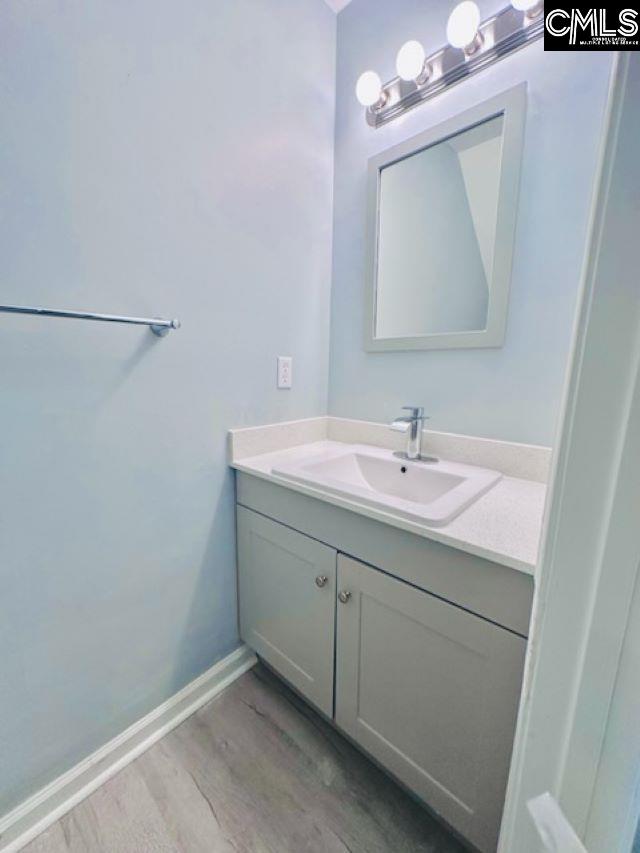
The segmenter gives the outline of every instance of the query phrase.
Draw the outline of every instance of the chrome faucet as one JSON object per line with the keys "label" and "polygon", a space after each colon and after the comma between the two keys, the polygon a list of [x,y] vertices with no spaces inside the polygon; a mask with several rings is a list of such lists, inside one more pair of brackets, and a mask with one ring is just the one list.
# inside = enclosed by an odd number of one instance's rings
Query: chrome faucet
{"label": "chrome faucet", "polygon": [[400,417],[393,421],[390,426],[391,430],[402,432],[407,434],[407,444],[406,451],[396,451],[394,455],[404,459],[416,461],[434,462],[438,461],[433,457],[421,455],[422,423],[429,418],[424,415],[424,409],[421,407],[403,406],[403,410],[408,410],[411,414],[407,416]]}

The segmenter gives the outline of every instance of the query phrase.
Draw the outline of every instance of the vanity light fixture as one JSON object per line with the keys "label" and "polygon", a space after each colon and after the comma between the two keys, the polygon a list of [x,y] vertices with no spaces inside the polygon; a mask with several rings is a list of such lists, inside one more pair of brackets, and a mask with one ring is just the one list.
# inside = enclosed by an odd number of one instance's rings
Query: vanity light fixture
{"label": "vanity light fixture", "polygon": [[377,128],[461,81],[479,72],[513,52],[542,37],[544,30],[543,0],[510,0],[509,5],[482,22],[480,9],[474,0],[462,0],[453,10],[447,22],[446,30],[448,43],[427,56],[421,41],[411,40],[402,45],[396,57],[397,76],[383,84],[376,71],[367,71],[357,80],[356,93],[359,102],[366,108],[365,117],[371,127]]}
{"label": "vanity light fixture", "polygon": [[467,57],[472,56],[482,46],[483,40],[482,36],[479,32],[480,18],[480,11],[476,3],[471,0],[464,0],[453,9],[448,19],[446,31],[448,43],[454,48],[462,49]]}
{"label": "vanity light fixture", "polygon": [[422,85],[429,79],[431,70],[429,65],[425,62],[426,56],[424,48],[420,42],[416,40],[409,40],[400,49],[397,55],[396,62],[396,68],[399,78],[407,82],[414,82],[418,85]]}
{"label": "vanity light fixture", "polygon": [[359,101],[362,105],[370,108],[374,108],[384,105],[386,99],[383,95],[383,89],[381,80],[378,74],[374,71],[369,70],[360,75],[356,87],[356,95]]}
{"label": "vanity light fixture", "polygon": [[542,13],[544,6],[543,0],[511,0],[513,8],[517,11],[523,12],[525,20],[527,23],[537,18]]}

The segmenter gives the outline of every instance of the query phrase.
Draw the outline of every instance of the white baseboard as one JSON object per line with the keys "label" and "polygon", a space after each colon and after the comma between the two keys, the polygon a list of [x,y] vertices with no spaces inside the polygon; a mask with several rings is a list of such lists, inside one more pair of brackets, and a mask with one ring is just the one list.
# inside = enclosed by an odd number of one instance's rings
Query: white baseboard
{"label": "white baseboard", "polygon": [[105,782],[256,664],[256,657],[248,647],[243,645],[134,724],[0,819],[0,853],[16,853]]}

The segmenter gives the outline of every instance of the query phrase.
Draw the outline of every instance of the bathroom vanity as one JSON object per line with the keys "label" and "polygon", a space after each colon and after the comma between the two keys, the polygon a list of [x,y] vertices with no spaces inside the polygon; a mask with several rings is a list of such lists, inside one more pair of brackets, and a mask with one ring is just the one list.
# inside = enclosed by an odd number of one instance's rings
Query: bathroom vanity
{"label": "bathroom vanity", "polygon": [[[390,513],[387,518],[366,503],[349,505],[347,497],[294,480],[304,458],[321,459],[340,451],[337,442],[326,442],[304,447],[233,462],[237,470],[238,582],[241,637],[303,696],[478,849],[491,852],[496,848],[520,694],[533,590],[533,572],[478,555],[478,546],[445,544],[450,526],[429,528]],[[287,483],[282,473],[289,469],[292,479]]]}

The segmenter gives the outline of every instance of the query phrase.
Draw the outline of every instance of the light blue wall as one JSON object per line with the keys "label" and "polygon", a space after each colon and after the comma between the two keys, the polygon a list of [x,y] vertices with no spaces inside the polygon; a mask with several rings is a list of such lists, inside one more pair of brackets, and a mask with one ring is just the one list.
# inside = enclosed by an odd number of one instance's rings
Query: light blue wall
{"label": "light blue wall", "polygon": [[[354,0],[338,17],[333,277],[329,412],[334,415],[389,422],[404,404],[425,405],[434,429],[544,444],[553,442],[571,336],[587,222],[611,60],[611,54],[544,52],[540,40],[383,128],[370,129],[353,92],[358,75],[367,68],[375,68],[385,80],[393,76],[396,51],[407,38],[421,39],[429,52],[444,44],[446,20],[453,3],[436,0]],[[526,79],[529,84],[527,122],[511,298],[506,341],[502,349],[367,354],[363,349],[363,290],[365,283],[365,229],[366,159]],[[499,9],[504,2],[479,2],[484,17]]]}
{"label": "light blue wall", "polygon": [[[0,6],[0,289],[2,302],[181,317],[183,328],[160,341],[144,329],[49,319],[0,317],[1,448],[0,452],[0,815],[159,703],[237,645],[232,478],[225,464],[225,431],[231,426],[322,414],[326,411],[330,273],[335,17],[322,0],[267,1],[155,0],[6,0]],[[275,390],[276,355],[293,355],[295,386],[289,393]]]}

